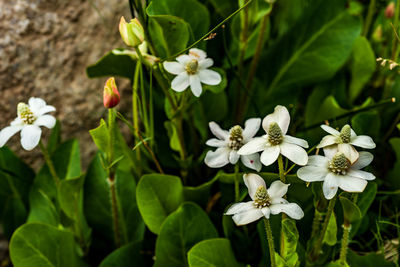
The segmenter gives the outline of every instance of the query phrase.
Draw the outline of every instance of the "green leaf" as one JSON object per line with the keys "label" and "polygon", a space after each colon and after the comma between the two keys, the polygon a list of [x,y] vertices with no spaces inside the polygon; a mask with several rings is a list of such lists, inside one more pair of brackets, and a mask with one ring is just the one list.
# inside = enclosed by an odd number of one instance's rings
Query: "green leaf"
{"label": "green leaf", "polygon": [[375,139],[379,138],[381,125],[381,121],[380,116],[377,111],[369,111],[367,112],[363,112],[355,115],[351,120],[352,126],[355,132],[359,135],[361,135],[361,134],[370,136],[374,139]]}
{"label": "green leaf", "polygon": [[362,218],[362,215],[360,210],[357,205],[347,198],[343,196],[339,196],[339,199],[342,205],[344,216],[345,223],[352,223]]}
{"label": "green leaf", "polygon": [[224,238],[216,238],[202,241],[192,247],[188,253],[188,261],[190,267],[198,267],[215,266],[213,267],[222,266],[226,266],[233,267],[242,266],[242,264],[239,264],[236,260],[229,240]]}
{"label": "green leaf", "polygon": [[360,194],[359,195],[357,205],[361,211],[361,215],[363,219],[355,222],[352,225],[352,230],[350,233],[351,236],[355,236],[361,225],[364,224],[364,219],[367,219],[366,215],[369,208],[375,199],[375,198],[377,191],[377,183],[370,180],[367,186],[364,191]]}
{"label": "green leaf", "polygon": [[118,54],[113,53],[113,51],[110,51],[104,56],[94,64],[90,66],[86,69],[87,74],[89,78],[103,77],[106,76],[118,76],[127,78],[132,80],[136,63],[132,58],[132,57],[128,55]]}
{"label": "green leaf", "polygon": [[106,152],[108,151],[109,135],[109,131],[107,126],[104,120],[102,119],[101,118],[100,124],[97,128],[90,130],[89,131],[90,134],[98,149],[102,151],[102,152]]}
{"label": "green leaf", "polygon": [[167,216],[179,207],[179,206],[183,201],[183,187],[180,178],[175,176],[158,174],[147,174],[141,178],[136,190],[138,207],[145,223],[152,232],[158,234],[160,230],[161,225]]}
{"label": "green leaf", "polygon": [[328,226],[323,240],[323,243],[328,244],[326,245],[332,246],[336,245],[337,239],[337,226],[336,217],[334,213],[333,211],[329,220]]}
{"label": "green leaf", "polygon": [[299,238],[299,234],[296,225],[296,221],[291,219],[286,218],[282,222],[282,228],[284,240],[284,249],[281,253],[281,255],[288,266],[292,267],[297,266],[298,260],[298,256],[296,251]]}
{"label": "green leaf", "polygon": [[348,251],[347,260],[349,266],[353,266],[372,267],[378,267],[376,266],[383,267],[394,267],[397,265],[393,262],[386,261],[384,255],[380,254],[372,253],[362,256],[358,255],[354,252],[351,250]]}
{"label": "green leaf", "polygon": [[389,172],[388,177],[388,181],[393,187],[393,189],[400,189],[400,179],[397,178],[399,178],[400,168],[400,138],[396,137],[390,139],[389,142],[392,148],[395,153],[396,157],[396,160],[393,169]]}
{"label": "green leaf", "polygon": [[[103,241],[114,243],[113,227],[109,184],[107,181],[107,174],[103,168],[98,153],[94,158],[89,167],[85,178],[84,191],[84,211],[89,225],[93,230]],[[143,240],[144,232],[144,224],[137,207],[136,198],[136,187],[134,178],[131,174],[120,168],[117,168],[115,179],[117,200],[119,211],[119,226],[122,243],[126,244],[130,242]]]}
{"label": "green leaf", "polygon": [[56,149],[61,142],[61,125],[59,121],[60,120],[57,120],[55,125],[52,130],[48,141],[47,148],[50,154],[52,154]]}
{"label": "green leaf", "polygon": [[170,140],[170,146],[174,151],[178,151],[178,153],[181,149],[177,130],[175,126],[172,121],[166,121],[165,120],[164,125],[166,129]]}
{"label": "green leaf", "polygon": [[375,70],[376,66],[376,62],[374,53],[372,49],[368,40],[365,37],[361,36],[356,39],[353,47],[352,56],[350,61],[350,65],[351,77],[349,88],[349,94],[350,102],[353,102],[361,92],[363,88],[367,83],[370,79]]}
{"label": "green leaf", "polygon": [[136,266],[144,266],[144,264],[142,256],[140,253],[141,246],[141,242],[134,242],[121,247],[114,251],[110,254],[100,263],[99,267],[128,267],[132,266],[133,262]]}
{"label": "green leaf", "polygon": [[208,201],[210,195],[210,191],[213,184],[218,180],[218,176],[215,176],[214,178],[207,182],[195,187],[189,186],[184,186],[183,192],[184,194],[184,199],[187,201],[192,201],[197,203],[200,205],[206,205]]}
{"label": "green leaf", "polygon": [[6,147],[0,147],[0,213],[1,215],[0,220],[2,223],[4,234],[7,239],[11,238],[12,233],[21,225],[25,222],[28,214],[28,196],[35,175],[33,170],[16,156]]}
{"label": "green leaf", "polygon": [[188,262],[187,261],[186,255],[191,247],[202,240],[219,237],[215,228],[205,212],[200,207],[193,203],[187,202],[181,205],[178,209],[167,217],[161,227],[159,235],[156,244],[156,256],[155,267],[162,266],[169,266],[173,267],[178,266],[187,266]]}
{"label": "green leaf", "polygon": [[29,216],[26,222],[39,222],[43,223],[57,227],[60,223],[60,215],[53,201],[55,200],[50,199],[48,195],[39,189],[38,191],[32,191],[30,195],[30,209]]}
{"label": "green leaf", "polygon": [[[269,48],[266,55],[261,57],[260,62],[265,62],[265,68],[259,68],[258,72],[260,77],[265,77],[264,81],[268,88],[259,90],[257,97],[258,103],[263,105],[262,112],[268,112],[276,102],[271,102],[271,97],[276,97],[282,101],[283,97],[286,97],[287,101],[291,101],[290,95],[296,93],[296,89],[300,86],[311,84],[331,78],[346,61],[350,54],[355,40],[359,36],[361,29],[360,19],[349,14],[345,8],[346,0],[333,1],[315,0],[312,5],[308,5],[303,15],[298,21],[285,35]],[[264,105],[270,101],[270,105]]]}
{"label": "green leaf", "polygon": [[77,247],[75,243],[73,234],[67,231],[61,230],[55,227],[38,223],[30,223],[22,226],[16,230],[11,239],[10,244],[10,255],[12,263],[16,267],[51,267],[55,266],[59,267],[82,266],[86,266],[77,254]]}
{"label": "green leaf", "polygon": [[164,58],[172,56],[186,48],[189,38],[189,27],[187,23],[182,19],[169,15],[150,15],[149,18],[149,33],[153,40],[157,40],[154,45],[156,50],[160,56]]}
{"label": "green leaf", "polygon": [[172,15],[183,19],[190,25],[194,39],[196,40],[201,38],[204,34],[208,32],[210,21],[210,16],[208,11],[206,7],[202,4],[195,0],[153,0],[150,4],[147,9],[147,13],[150,15]]}

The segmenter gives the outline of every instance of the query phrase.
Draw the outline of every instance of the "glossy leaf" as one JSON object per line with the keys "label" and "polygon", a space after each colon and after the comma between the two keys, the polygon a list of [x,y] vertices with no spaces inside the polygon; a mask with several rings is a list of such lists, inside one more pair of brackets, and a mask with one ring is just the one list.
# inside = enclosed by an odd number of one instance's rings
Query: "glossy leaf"
{"label": "glossy leaf", "polygon": [[110,254],[103,260],[99,266],[100,267],[129,267],[133,265],[138,266],[143,266],[144,262],[143,261],[141,253],[140,255],[141,243],[139,242],[133,242],[135,243],[130,243],[122,247],[121,247],[114,251]]}
{"label": "glossy leaf", "polygon": [[334,212],[332,212],[325,235],[323,241],[323,243],[328,244],[326,245],[332,246],[336,245],[337,239],[337,224],[336,217]]}
{"label": "glossy leaf", "polygon": [[106,152],[108,151],[109,135],[109,131],[107,126],[104,120],[102,118],[98,127],[89,131],[90,135],[91,135],[94,142],[100,151]]}
{"label": "glossy leaf", "polygon": [[282,221],[282,225],[284,249],[281,253],[281,255],[288,266],[292,267],[297,266],[298,260],[298,256],[296,251],[297,247],[297,244],[299,240],[299,234],[296,225],[296,221],[288,218]]}
{"label": "glossy leaf", "polygon": [[343,209],[345,223],[352,223],[360,219],[361,219],[362,215],[360,210],[357,205],[347,198],[343,196],[339,196],[339,199]]}

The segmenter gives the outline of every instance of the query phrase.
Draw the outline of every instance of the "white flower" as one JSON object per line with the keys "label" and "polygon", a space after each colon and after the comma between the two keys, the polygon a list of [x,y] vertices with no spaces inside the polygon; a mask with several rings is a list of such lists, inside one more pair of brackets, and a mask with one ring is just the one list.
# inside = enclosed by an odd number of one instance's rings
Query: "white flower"
{"label": "white flower", "polygon": [[317,148],[332,149],[336,149],[337,144],[337,150],[345,154],[352,164],[359,158],[359,154],[352,145],[368,149],[372,149],[376,147],[376,146],[371,137],[364,135],[357,136],[353,129],[348,125],[346,124],[341,130],[340,132],[329,126],[325,125],[321,125],[321,128],[331,134],[324,137],[323,138],[317,147]]}
{"label": "white flower", "polygon": [[189,55],[181,55],[176,58],[176,62],[164,62],[163,65],[166,70],[171,73],[178,76],[172,80],[171,87],[174,91],[180,92],[184,91],[189,85],[194,95],[197,97],[202,93],[202,87],[201,83],[209,85],[218,85],[221,81],[221,77],[219,73],[215,71],[207,69],[213,65],[213,61],[211,58],[207,58],[206,52],[197,48],[193,48],[189,50]]}
{"label": "white flower", "polygon": [[289,184],[285,184],[278,180],[273,182],[267,190],[265,182],[258,174],[245,174],[243,177],[245,185],[247,186],[249,195],[253,201],[243,202],[234,204],[227,210],[226,215],[234,215],[232,218],[237,225],[244,225],[257,220],[264,216],[269,220],[270,214],[286,213],[290,217],[297,220],[301,219],[304,215],[304,213],[297,203],[290,203],[282,197],[286,194]]}
{"label": "white flower", "polygon": [[308,144],[305,140],[287,135],[285,134],[287,133],[290,121],[290,116],[286,107],[278,105],[272,114],[267,115],[262,122],[262,126],[267,134],[261,137],[255,138],[240,148],[237,154],[244,155],[252,154],[261,151],[263,151],[260,158],[261,162],[266,166],[268,166],[275,162],[280,154],[286,157],[290,160],[299,165],[307,165],[308,155],[304,148],[308,148]]}
{"label": "white flower", "polygon": [[247,167],[255,170],[259,172],[262,167],[259,154],[255,153],[248,155],[244,155],[240,156],[237,152],[240,148],[254,137],[260,128],[261,119],[257,118],[250,118],[245,123],[245,128],[243,129],[238,125],[231,128],[229,132],[221,129],[219,125],[214,122],[210,122],[209,125],[211,131],[217,138],[210,139],[205,143],[210,146],[219,147],[214,151],[208,151],[205,158],[205,163],[212,168],[219,168],[224,166],[229,163],[236,164],[240,158],[243,164]]}
{"label": "white flower", "polygon": [[50,129],[54,127],[56,120],[53,116],[44,114],[57,110],[52,106],[46,105],[45,101],[39,98],[30,97],[29,101],[29,105],[23,103],[19,103],[17,109],[18,117],[11,122],[10,126],[9,126],[0,131],[0,147],[4,146],[7,141],[16,133],[21,130],[21,143],[22,147],[26,150],[31,150],[37,146],[40,140],[41,134],[41,128],[38,126],[44,126]]}
{"label": "white flower", "polygon": [[308,165],[299,169],[297,172],[297,176],[304,181],[309,182],[323,181],[323,192],[326,199],[332,199],[336,194],[338,187],[347,192],[361,192],[365,189],[368,180],[374,180],[375,176],[368,172],[359,170],[369,165],[373,159],[373,155],[368,152],[360,152],[358,160],[352,165],[348,159],[342,152],[338,152],[333,155],[329,153],[332,151],[326,151],[329,152],[326,156],[315,155],[309,157]]}

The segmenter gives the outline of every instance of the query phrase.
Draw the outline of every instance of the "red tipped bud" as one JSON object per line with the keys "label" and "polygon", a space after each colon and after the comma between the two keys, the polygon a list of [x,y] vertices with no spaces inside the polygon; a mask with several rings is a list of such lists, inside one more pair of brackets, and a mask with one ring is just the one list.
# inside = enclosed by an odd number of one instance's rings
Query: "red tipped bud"
{"label": "red tipped bud", "polygon": [[386,18],[390,19],[391,18],[394,16],[395,12],[395,6],[394,2],[391,2],[386,8],[384,13]]}
{"label": "red tipped bud", "polygon": [[120,95],[117,88],[114,77],[112,77],[108,79],[105,84],[103,94],[103,101],[104,107],[108,108],[112,108],[119,104],[120,100]]}

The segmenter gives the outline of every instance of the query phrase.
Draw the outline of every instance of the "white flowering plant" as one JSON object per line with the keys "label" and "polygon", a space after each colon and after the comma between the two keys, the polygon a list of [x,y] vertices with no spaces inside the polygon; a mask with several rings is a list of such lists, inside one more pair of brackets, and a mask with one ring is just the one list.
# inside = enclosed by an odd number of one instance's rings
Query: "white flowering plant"
{"label": "white flowering plant", "polygon": [[[99,88],[98,99],[82,99],[98,104],[104,114],[94,112],[100,121],[95,129],[87,129],[93,142],[79,144],[80,137],[71,132],[60,134],[65,112],[50,92],[39,91],[34,97],[19,96],[9,102],[14,107],[3,118],[16,118],[0,124],[0,186],[1,233],[8,242],[9,252],[2,261],[3,266],[29,267],[44,266],[269,266],[277,267],[322,266],[397,266],[399,246],[400,105],[394,99],[400,96],[400,79],[398,75],[398,36],[400,4],[373,1],[275,0],[211,1],[199,0],[129,0],[130,17],[118,15],[114,25],[109,25],[120,38],[116,47],[85,70],[90,78],[107,77],[103,88]],[[377,68],[376,57],[383,66],[389,61],[389,68]],[[85,152],[97,150],[94,155]],[[36,163],[31,166],[24,161]]]}

